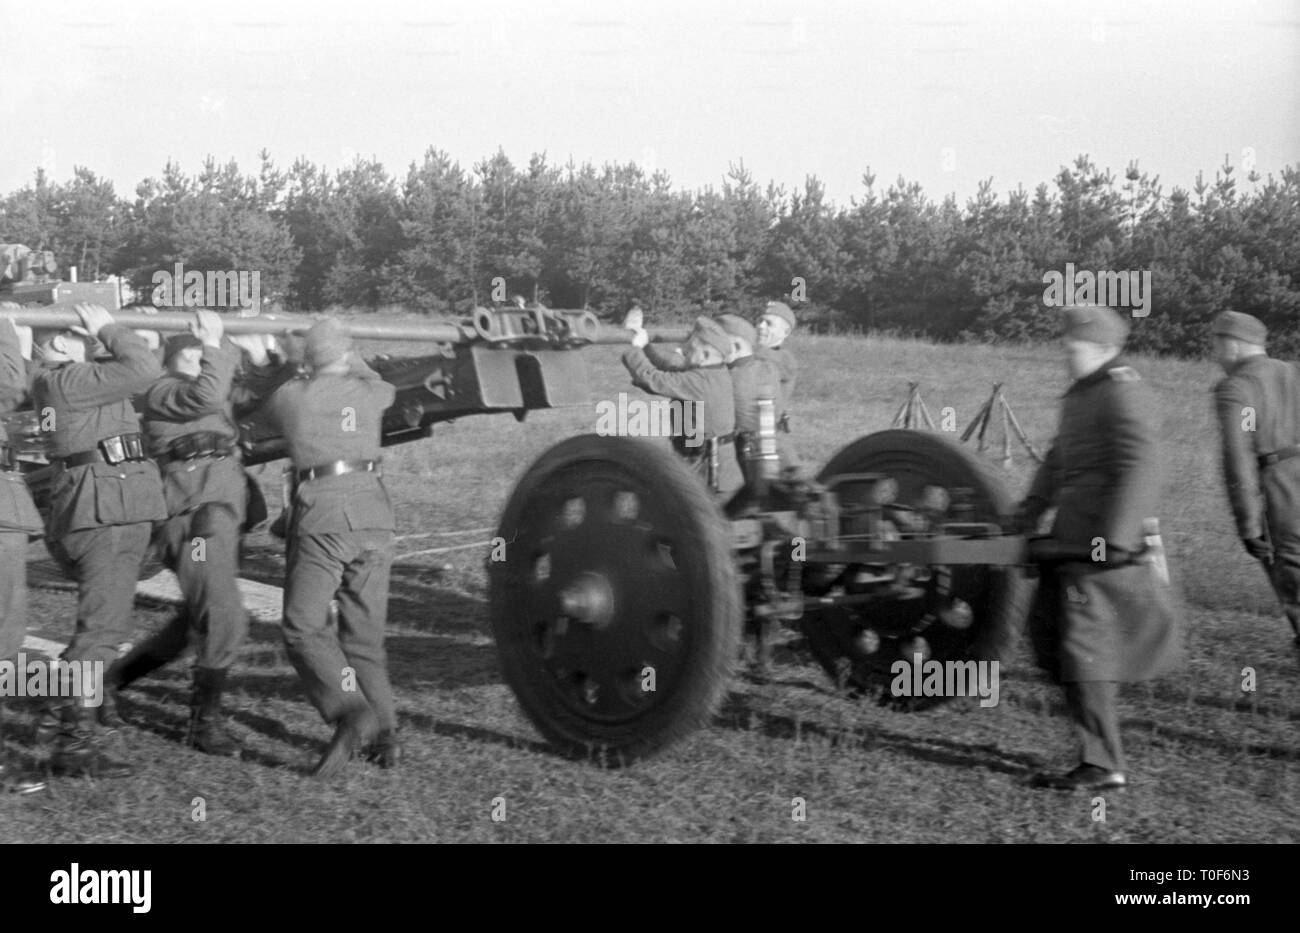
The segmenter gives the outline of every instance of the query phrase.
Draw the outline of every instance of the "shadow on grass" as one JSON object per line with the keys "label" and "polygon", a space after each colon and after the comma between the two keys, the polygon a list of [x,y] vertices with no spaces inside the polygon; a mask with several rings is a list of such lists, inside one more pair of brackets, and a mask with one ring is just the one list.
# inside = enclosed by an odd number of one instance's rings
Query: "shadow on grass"
{"label": "shadow on grass", "polygon": [[868,751],[891,750],[927,762],[964,768],[977,767],[1008,774],[1021,775],[1039,766],[1041,762],[1033,756],[1003,751],[988,745],[974,746],[932,737],[921,738],[872,724],[861,729],[847,730],[830,727],[801,716],[797,718],[773,713],[754,707],[747,696],[732,694],[713,720],[716,727],[746,732],[755,732],[772,739],[797,741],[810,735],[826,739],[832,746],[853,743]]}
{"label": "shadow on grass", "polygon": [[423,713],[399,712],[399,720],[404,729],[416,729],[422,734],[468,739],[477,743],[493,745],[545,755],[552,758],[570,760],[554,747],[544,742],[477,726],[440,720]]}

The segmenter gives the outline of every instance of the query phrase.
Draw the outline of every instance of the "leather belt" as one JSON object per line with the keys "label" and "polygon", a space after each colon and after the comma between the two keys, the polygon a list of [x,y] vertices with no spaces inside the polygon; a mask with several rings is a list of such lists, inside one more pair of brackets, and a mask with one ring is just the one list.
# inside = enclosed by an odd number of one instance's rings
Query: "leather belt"
{"label": "leather belt", "polygon": [[158,458],[161,463],[192,460],[205,457],[220,459],[232,455],[238,447],[229,437],[218,432],[194,432],[174,439],[168,446],[166,451]]}
{"label": "leather belt", "polygon": [[1295,457],[1300,456],[1300,444],[1296,444],[1264,455],[1260,455],[1257,459],[1258,466],[1261,470],[1281,462]]}
{"label": "leather belt", "polygon": [[295,471],[295,480],[299,483],[321,478],[361,472],[380,473],[381,460],[340,460]]}
{"label": "leather belt", "polygon": [[149,459],[145,454],[144,441],[139,433],[107,437],[99,441],[96,449],[78,452],[51,460],[52,465],[60,466],[64,469],[99,463],[114,465],[125,462],[145,462]]}

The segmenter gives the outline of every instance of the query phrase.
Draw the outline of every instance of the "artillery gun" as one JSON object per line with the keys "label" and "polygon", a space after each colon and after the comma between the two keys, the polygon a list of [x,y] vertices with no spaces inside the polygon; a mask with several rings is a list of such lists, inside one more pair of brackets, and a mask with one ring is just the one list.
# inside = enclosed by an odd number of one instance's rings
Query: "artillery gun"
{"label": "artillery gun", "polygon": [[12,302],[22,305],[55,306],[70,306],[79,302],[92,302],[113,310],[120,307],[120,297],[117,285],[107,282],[93,282],[64,281],[57,277],[58,267],[51,251],[34,250],[19,244],[0,244],[0,302]]}
{"label": "artillery gun", "polygon": [[[801,627],[811,651],[839,688],[859,692],[876,689],[895,660],[996,660],[1004,656],[1018,632],[1026,588],[1027,538],[1003,532],[1012,503],[997,476],[965,450],[936,435],[891,429],[860,438],[837,452],[812,480],[775,475],[769,463],[733,501],[721,504],[666,446],[639,438],[584,435],[559,442],[524,470],[503,511],[496,534],[506,543],[504,560],[488,561],[490,619],[504,676],[537,729],[568,755],[601,755],[614,764],[652,755],[708,721],[727,695],[746,629],[776,619]],[[511,413],[521,420],[534,409],[591,404],[581,346],[627,342],[627,332],[601,326],[589,312],[485,308],[456,323],[360,321],[347,325],[355,338],[430,341],[430,354],[370,362],[398,391],[382,425],[385,446],[420,439],[439,421],[483,413]],[[227,318],[229,333],[302,333],[312,319]],[[190,315],[117,313],[116,320],[134,327],[174,332],[189,327]],[[247,462],[258,463],[284,456],[281,439],[246,425]],[[76,322],[70,310],[2,311],[22,323],[47,327]]]}

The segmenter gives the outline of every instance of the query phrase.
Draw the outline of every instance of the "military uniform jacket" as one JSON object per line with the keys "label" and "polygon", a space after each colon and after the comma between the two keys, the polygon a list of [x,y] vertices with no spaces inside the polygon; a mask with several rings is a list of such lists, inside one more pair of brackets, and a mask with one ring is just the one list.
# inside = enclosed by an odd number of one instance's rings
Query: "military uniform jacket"
{"label": "military uniform jacket", "polygon": [[1300,372],[1294,365],[1259,354],[1239,362],[1214,389],[1214,405],[1221,432],[1223,469],[1230,502],[1240,538],[1257,538],[1264,534],[1265,520],[1273,538],[1300,536],[1300,458],[1293,458],[1259,469],[1257,457],[1300,443]]}
{"label": "military uniform jacket", "polygon": [[1119,357],[1071,385],[1064,397],[1058,433],[1031,486],[1026,502],[1029,518],[1035,519],[1051,506],[1058,507],[1052,537],[1088,553],[1096,537],[1104,538],[1108,547],[1118,547],[1132,552],[1141,548],[1143,519],[1154,516],[1161,495],[1162,471],[1156,401],[1140,376]]}
{"label": "military uniform jacket", "polygon": [[1051,534],[1062,543],[1091,557],[1094,538],[1105,538],[1107,562],[1082,561],[1045,566],[1028,623],[1039,666],[1061,681],[1138,681],[1169,671],[1180,656],[1179,615],[1172,588],[1160,579],[1153,563],[1128,563],[1127,553],[1141,549],[1143,519],[1155,516],[1161,492],[1161,467],[1155,399],[1140,377],[1119,357],[1073,384],[1065,395],[1058,434],[1024,504],[1029,518],[1035,518],[1053,504],[1058,510]]}
{"label": "military uniform jacket", "polygon": [[686,402],[700,402],[699,429],[704,440],[730,435],[735,431],[735,407],[731,376],[726,367],[721,365],[670,371],[659,370],[641,348],[632,348],[625,352],[622,359],[637,386],[651,393]]}
{"label": "military uniform jacket", "polygon": [[[145,390],[160,373],[160,365],[144,340],[122,325],[112,324],[101,329],[99,339],[110,352],[112,358],[93,362],[44,364],[37,368],[31,382],[32,403],[41,422],[52,416],[54,425],[48,452],[51,459],[96,449],[99,441],[116,435],[140,433],[139,419],[131,403],[132,397]],[[56,541],[68,532],[95,527],[157,521],[166,517],[161,485],[156,465],[148,461],[113,464],[102,462],[56,470],[50,488],[51,504],[48,535]]]}
{"label": "military uniform jacket", "polygon": [[739,433],[757,434],[759,430],[759,398],[772,399],[776,415],[780,415],[780,371],[773,360],[752,355],[735,360],[729,367],[732,379],[735,410],[735,430]]}
{"label": "military uniform jacket", "polygon": [[[139,400],[147,446],[151,456],[164,459],[170,445],[179,438],[198,432],[210,432],[220,435],[233,447],[239,436],[230,410],[231,382],[240,355],[234,347],[215,348],[204,346],[198,377],[167,374],[152,385]],[[236,519],[243,520],[246,491],[241,461],[236,451],[226,458],[200,457],[189,460],[163,460],[161,465],[164,495],[169,516],[185,514],[207,504],[219,505],[230,510]]]}
{"label": "military uniform jacket", "polygon": [[[294,469],[302,470],[342,460],[380,460],[382,415],[394,403],[396,389],[359,360],[347,374],[322,374],[283,383],[266,403],[266,412],[286,438]],[[379,474],[364,472],[325,477],[298,484],[293,504],[293,534],[322,534],[364,530],[393,530],[396,526],[389,496]]]}
{"label": "military uniform jacket", "polygon": [[[15,532],[38,533],[42,530],[42,523],[22,474],[16,471],[0,471],[0,533]],[[0,415],[14,411],[27,396],[27,378],[25,365],[13,328],[0,324]],[[0,446],[8,444],[4,428],[0,423]]]}
{"label": "military uniform jacket", "polygon": [[797,376],[797,362],[790,351],[782,347],[763,347],[755,350],[755,357],[774,363],[779,373],[779,390],[776,406],[777,417],[788,413],[788,408],[793,395]]}

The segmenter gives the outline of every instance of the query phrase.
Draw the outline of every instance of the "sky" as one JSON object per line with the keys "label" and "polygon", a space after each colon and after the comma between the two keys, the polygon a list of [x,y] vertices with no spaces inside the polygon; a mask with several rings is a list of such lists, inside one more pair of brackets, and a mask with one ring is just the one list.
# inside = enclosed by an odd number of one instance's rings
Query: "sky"
{"label": "sky", "polygon": [[230,0],[222,3],[0,0],[7,41],[0,59],[0,194],[30,183],[38,166],[65,182],[78,164],[109,178],[124,197],[171,159],[192,175],[208,154],[255,172],[261,148],[286,169],[299,155],[335,170],[358,156],[378,159],[400,180],[430,146],[447,152],[466,169],[501,148],[518,166],[542,151],[552,163],[629,161],[667,172],[677,188],[718,187],[732,163],[742,162],[758,182],[797,188],[815,174],[837,204],[861,195],[868,166],[880,191],[902,175],[936,199],[953,192],[964,202],[990,176],[997,193],[1049,181],[1081,152],[1121,176],[1131,159],[1161,180],[1166,192],[1228,162],[1266,175],[1300,162],[1300,0],[1059,2],[878,2],[871,0],[632,2],[454,2]]}

